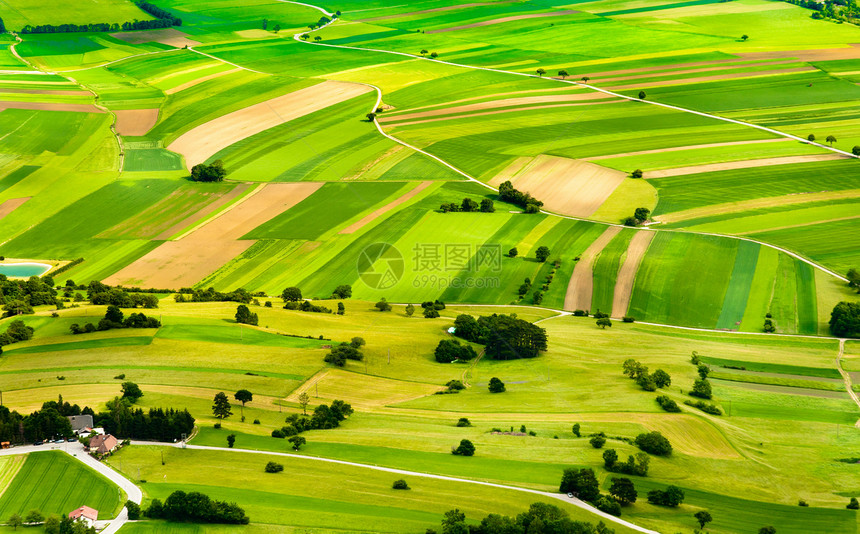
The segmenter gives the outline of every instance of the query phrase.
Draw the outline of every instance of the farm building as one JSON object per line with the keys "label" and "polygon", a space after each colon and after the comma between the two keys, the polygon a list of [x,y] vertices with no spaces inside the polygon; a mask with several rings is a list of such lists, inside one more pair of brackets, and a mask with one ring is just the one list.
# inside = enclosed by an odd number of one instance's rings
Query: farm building
{"label": "farm building", "polygon": [[99,454],[105,454],[114,450],[115,450],[118,444],[118,440],[113,436],[108,434],[94,436],[90,441],[89,451],[98,453]]}
{"label": "farm building", "polygon": [[75,521],[82,521],[88,528],[94,526],[98,518],[98,511],[87,506],[81,506],[81,507],[69,513],[69,518]]}
{"label": "farm building", "polygon": [[71,416],[67,416],[71,424],[73,431],[77,434],[86,433],[92,430],[93,426],[93,419],[92,415],[75,415]]}

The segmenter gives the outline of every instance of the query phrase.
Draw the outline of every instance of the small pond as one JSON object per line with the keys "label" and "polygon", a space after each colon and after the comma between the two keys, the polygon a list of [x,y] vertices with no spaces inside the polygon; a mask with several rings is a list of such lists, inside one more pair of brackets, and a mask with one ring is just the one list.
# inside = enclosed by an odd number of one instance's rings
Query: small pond
{"label": "small pond", "polygon": [[31,262],[26,262],[24,263],[0,263],[0,274],[6,275],[8,277],[15,277],[28,278],[32,276],[41,276],[50,270],[52,266],[48,264]]}

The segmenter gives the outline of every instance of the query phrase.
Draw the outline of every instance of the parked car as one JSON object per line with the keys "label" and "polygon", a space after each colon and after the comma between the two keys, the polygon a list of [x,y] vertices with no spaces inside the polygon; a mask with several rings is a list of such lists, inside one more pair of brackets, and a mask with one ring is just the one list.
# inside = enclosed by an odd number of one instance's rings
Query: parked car
{"label": "parked car", "polygon": [[36,441],[32,444],[35,446],[39,446],[43,444],[43,442],[41,441]]}
{"label": "parked car", "polygon": [[71,442],[75,442],[78,440],[74,438],[69,438],[68,437],[67,442],[73,443]]}

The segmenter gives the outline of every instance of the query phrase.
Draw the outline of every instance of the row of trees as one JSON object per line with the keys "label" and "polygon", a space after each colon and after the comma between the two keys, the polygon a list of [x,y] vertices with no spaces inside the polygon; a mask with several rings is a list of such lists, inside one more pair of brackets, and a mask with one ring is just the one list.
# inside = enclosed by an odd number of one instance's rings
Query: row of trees
{"label": "row of trees", "polygon": [[501,200],[518,206],[524,209],[525,213],[537,213],[543,205],[543,202],[536,199],[528,193],[517,190],[510,181],[506,181],[499,186],[498,193]]}
{"label": "row of trees", "polygon": [[640,387],[646,391],[656,391],[657,388],[664,388],[671,385],[671,378],[669,374],[661,369],[657,369],[653,374],[649,373],[649,368],[636,360],[632,359],[628,359],[623,362],[622,367],[623,373],[636,382]]}
{"label": "row of trees", "polygon": [[622,220],[622,224],[633,227],[638,226],[648,221],[650,214],[650,209],[644,207],[640,207],[635,209],[634,214]]}
{"label": "row of trees", "polygon": [[135,20],[130,22],[116,23],[94,23],[79,25],[70,23],[55,25],[50,24],[33,26],[28,24],[23,27],[20,33],[25,34],[92,32],[111,32],[144,30],[165,28],[182,25],[182,20],[169,12],[144,0],[139,0],[135,3],[139,8],[153,16],[155,20]]}
{"label": "row of trees", "polygon": [[[295,436],[309,430],[323,430],[337,428],[347,418],[355,412],[350,404],[340,400],[334,400],[330,405],[322,404],[316,407],[310,416],[303,414],[291,414],[285,419],[286,425],[280,429],[272,430],[272,437],[281,438]],[[309,398],[302,403],[304,409]]]}
{"label": "row of trees", "polygon": [[507,315],[494,314],[489,316],[481,316],[476,320],[472,315],[463,314],[456,317],[454,325],[455,330],[454,335],[468,341],[485,345],[487,356],[494,359],[505,360],[537,357],[541,351],[547,351],[547,337],[546,330],[527,321],[517,318],[515,314]]}
{"label": "row of trees", "polygon": [[192,167],[191,176],[191,181],[204,182],[222,182],[226,175],[226,171],[223,166],[223,162],[219,159],[210,164],[198,164]]}
{"label": "row of trees", "polygon": [[[297,287],[288,287],[283,290],[281,296],[285,302],[298,302],[304,300],[301,289]],[[343,284],[336,287],[332,293],[330,299],[349,299],[352,295],[352,290],[351,285]]]}
{"label": "row of trees", "polygon": [[[571,520],[566,511],[556,506],[545,503],[533,503],[528,510],[514,517],[492,514],[488,515],[477,525],[466,524],[466,515],[458,509],[451,510],[446,513],[441,525],[441,534],[525,534],[529,533],[576,534],[614,534],[614,530],[607,527],[602,521],[596,525],[586,522]],[[429,528],[425,534],[437,534],[435,530]]]}
{"label": "row of trees", "polygon": [[145,512],[146,517],[153,519],[164,519],[172,521],[185,522],[233,524],[249,524],[249,519],[244,510],[235,503],[231,503],[215,500],[204,494],[197,492],[186,493],[180,489],[170,494],[163,504],[160,500],[154,499]]}
{"label": "row of trees", "polygon": [[344,342],[332,347],[329,353],[324,357],[324,361],[338,367],[345,367],[347,360],[362,361],[364,356],[360,349],[366,344],[365,340],[360,337],[353,337],[350,343]]}
{"label": "row of trees", "polygon": [[61,517],[54,515],[46,517],[38,510],[35,509],[30,511],[23,517],[16,513],[11,515],[6,522],[6,526],[12,526],[14,530],[23,525],[30,527],[41,523],[46,534],[96,534],[95,527],[88,527],[84,522],[79,520],[75,521],[67,516]]}
{"label": "row of trees", "polygon": [[87,297],[90,303],[97,305],[112,305],[121,308],[147,308],[149,309],[158,308],[158,298],[155,294],[139,292],[131,292],[121,287],[112,287],[95,280],[92,280],[87,287]]}
{"label": "row of trees", "polygon": [[3,333],[0,333],[0,354],[2,354],[3,346],[31,339],[34,334],[34,330],[32,327],[28,326],[21,320],[13,320],[8,325],[6,329]]}
{"label": "row of trees", "polygon": [[456,202],[444,203],[440,206],[440,210],[445,213],[450,212],[472,212],[493,213],[495,210],[493,201],[487,198],[481,199],[480,204],[471,198],[464,198],[460,204],[456,203]]}
{"label": "row of trees", "polygon": [[133,313],[126,317],[119,307],[113,305],[109,305],[104,316],[99,322],[97,326],[87,322],[82,328],[78,323],[70,324],[70,333],[75,334],[90,333],[96,331],[105,331],[114,329],[133,328],[158,328],[162,325],[159,320],[153,317],[149,317],[142,313]]}
{"label": "row of trees", "polygon": [[236,302],[244,304],[250,304],[254,296],[242,287],[230,292],[222,292],[216,291],[212,286],[207,289],[192,289],[189,294],[179,293],[174,296],[175,302]]}

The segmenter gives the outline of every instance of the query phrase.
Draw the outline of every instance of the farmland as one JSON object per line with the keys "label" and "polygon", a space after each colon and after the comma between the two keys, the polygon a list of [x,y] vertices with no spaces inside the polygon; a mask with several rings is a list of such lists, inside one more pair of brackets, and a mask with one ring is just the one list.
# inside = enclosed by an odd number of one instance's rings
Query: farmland
{"label": "farmland", "polygon": [[[849,272],[860,267],[860,31],[854,3],[812,9],[776,1],[577,1],[406,2],[345,0],[335,5],[262,0],[148,0],[160,10],[126,0],[88,0],[60,7],[44,1],[0,0],[0,132],[0,262],[45,262],[57,296],[32,281],[2,282],[0,327],[0,402],[26,419],[0,430],[15,446],[32,433],[36,410],[92,408],[100,425],[137,440],[141,428],[121,428],[121,410],[187,409],[196,422],[187,448],[135,442],[102,461],[143,490],[143,508],[180,490],[238,504],[250,517],[248,525],[177,523],[149,517],[122,526],[120,534],[419,532],[440,529],[445,512],[458,507],[474,527],[488,514],[518,515],[535,501],[557,505],[575,520],[604,523],[621,534],[637,526],[659,532],[691,532],[699,510],[714,516],[705,532],[748,534],[771,524],[780,533],[860,533],[849,499],[860,496],[857,473],[860,353],[857,343],[834,338],[830,313],[839,302],[860,303]],[[116,487],[62,452],[0,456],[0,522],[38,507],[46,516],[86,504],[114,518],[124,499]],[[548,345],[534,357],[501,360],[488,347],[497,331],[467,342],[477,357],[443,364],[436,346],[457,335],[456,317],[511,314],[546,331]],[[563,470],[588,467],[605,495],[617,476],[631,479],[639,498],[620,506],[621,520],[557,492]],[[145,329],[99,321],[109,312],[93,281],[131,289],[127,298],[146,298],[148,309],[121,309],[152,318]],[[636,455],[636,436],[659,431],[673,446],[669,455],[650,454],[647,475],[604,463],[604,451]],[[285,420],[338,400],[349,402],[355,413],[302,431]],[[647,492],[673,485],[686,494],[680,507],[651,504]],[[328,355],[352,340],[361,357],[340,362]],[[224,391],[233,413],[214,415],[213,398]],[[143,396],[117,401],[127,380],[139,385]],[[450,453],[462,439],[476,446],[474,457]],[[624,375],[631,358],[646,368],[636,381]],[[299,432],[307,443],[297,446],[277,434]],[[73,32],[55,31],[60,24],[92,25]],[[280,473],[263,472],[269,461],[284,464]],[[123,21],[157,26],[131,32]],[[505,383],[505,392],[489,393],[494,378]],[[607,441],[600,449],[589,441],[601,432]],[[402,475],[411,490],[391,488]],[[657,385],[658,368],[671,378]],[[254,393],[240,404],[236,391]]]}

